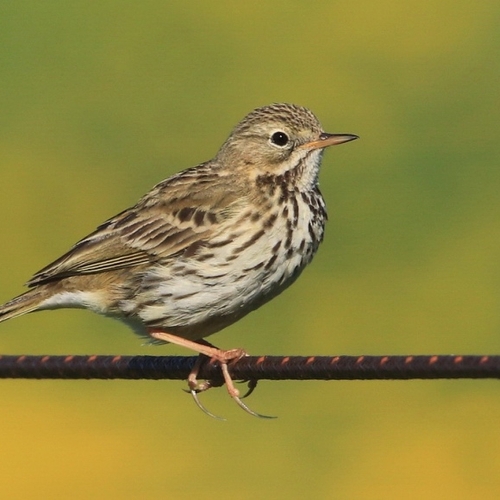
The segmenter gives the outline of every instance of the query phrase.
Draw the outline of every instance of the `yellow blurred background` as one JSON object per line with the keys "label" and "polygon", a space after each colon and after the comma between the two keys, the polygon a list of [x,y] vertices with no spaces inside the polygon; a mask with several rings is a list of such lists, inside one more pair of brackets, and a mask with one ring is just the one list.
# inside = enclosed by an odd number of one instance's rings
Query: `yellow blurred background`
{"label": "yellow blurred background", "polygon": [[[500,170],[499,160],[500,4],[494,0],[322,1],[202,2],[128,1],[72,2],[2,1],[0,19],[0,234],[0,301],[22,292],[22,283],[108,217],[131,205],[159,180],[213,156],[234,125],[253,108],[280,100],[311,107],[327,131],[359,134],[362,140],[326,152],[320,184],[330,212],[325,242],[312,265],[288,292],[210,340],[223,348],[244,347],[252,354],[369,354],[500,353]],[[278,416],[276,421],[260,421],[241,412],[221,388],[202,395],[208,408],[229,418],[221,424],[198,411],[179,382],[99,381],[0,381],[1,489],[5,498],[218,498],[381,498],[498,498],[500,494],[500,401],[497,381],[319,382],[262,382],[248,403],[257,411]],[[34,314],[0,325],[1,354],[189,354],[173,347],[147,347],[121,324],[79,310]]]}

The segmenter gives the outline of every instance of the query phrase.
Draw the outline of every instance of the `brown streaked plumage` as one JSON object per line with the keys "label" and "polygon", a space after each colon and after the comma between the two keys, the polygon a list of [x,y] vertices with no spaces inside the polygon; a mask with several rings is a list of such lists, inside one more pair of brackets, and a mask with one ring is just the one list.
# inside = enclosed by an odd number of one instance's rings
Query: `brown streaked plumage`
{"label": "brown streaked plumage", "polygon": [[[84,308],[125,321],[137,332],[157,340],[177,343],[218,359],[221,364],[229,392],[244,409],[227,371],[227,361],[245,354],[241,350],[221,351],[201,340],[236,321],[279,294],[293,282],[315,254],[322,239],[327,216],[324,202],[318,187],[318,174],[324,147],[357,139],[354,135],[324,133],[317,118],[306,108],[289,104],[273,104],[253,111],[237,125],[214,159],[179,173],[159,183],[135,205],[103,223],[91,234],[77,243],[64,255],[34,275],[27,284],[30,290],[0,307],[0,322],[36,310],[66,307]],[[199,387],[194,374],[190,379],[191,392],[195,395]]]}

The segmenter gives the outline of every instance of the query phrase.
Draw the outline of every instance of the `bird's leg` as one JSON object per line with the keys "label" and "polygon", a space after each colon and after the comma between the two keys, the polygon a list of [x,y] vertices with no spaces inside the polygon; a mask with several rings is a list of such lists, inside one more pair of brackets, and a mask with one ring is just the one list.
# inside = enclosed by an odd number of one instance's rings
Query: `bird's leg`
{"label": "bird's leg", "polygon": [[[227,366],[229,362],[240,359],[248,354],[242,349],[222,350],[203,340],[193,341],[159,330],[154,329],[150,329],[148,333],[154,339],[163,341],[175,344],[197,352],[202,355]],[[200,368],[204,361],[204,357],[199,357],[196,362],[191,372],[188,377],[188,384],[190,388],[200,392],[208,389],[209,387],[204,388],[203,385],[198,383],[197,377]],[[239,397],[239,391],[235,387],[231,378],[229,375],[223,377],[231,397]]]}
{"label": "bird's leg", "polygon": [[228,363],[236,361],[248,355],[243,349],[238,349],[222,350],[203,340],[195,342],[163,331],[158,329],[151,328],[147,331],[151,337],[158,340],[175,344],[199,353],[200,355],[188,377],[188,385],[191,393],[196,403],[204,412],[213,417],[220,419],[205,408],[199,400],[197,394],[211,387],[210,381],[200,384],[198,383],[197,376],[200,368],[206,357],[219,363],[227,390],[232,399],[244,410],[254,416],[262,418],[274,418],[256,413],[241,401],[239,391],[235,386],[228,369]]}

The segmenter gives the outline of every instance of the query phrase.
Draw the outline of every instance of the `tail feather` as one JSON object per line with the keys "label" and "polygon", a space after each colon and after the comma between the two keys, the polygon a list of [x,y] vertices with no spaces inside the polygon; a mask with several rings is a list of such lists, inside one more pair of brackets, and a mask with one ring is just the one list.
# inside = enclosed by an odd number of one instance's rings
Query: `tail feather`
{"label": "tail feather", "polygon": [[32,312],[38,309],[41,301],[41,295],[39,291],[35,289],[33,289],[15,298],[0,306],[0,322]]}

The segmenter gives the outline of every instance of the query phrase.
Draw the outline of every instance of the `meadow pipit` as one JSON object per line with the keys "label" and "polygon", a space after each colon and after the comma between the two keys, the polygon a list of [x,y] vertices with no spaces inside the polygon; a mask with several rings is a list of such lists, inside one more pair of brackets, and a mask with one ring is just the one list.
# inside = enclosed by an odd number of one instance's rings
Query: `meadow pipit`
{"label": "meadow pipit", "polygon": [[[234,129],[213,160],[183,171],[159,183],[135,205],[103,223],[91,234],[78,242],[64,255],[34,275],[26,285],[31,289],[0,307],[0,322],[33,311],[66,307],[83,308],[124,321],[138,333],[159,341],[177,344],[217,360],[220,364],[229,393],[243,408],[252,413],[242,402],[228,372],[227,363],[246,354],[241,348],[225,351],[216,348],[202,339],[233,323],[276,296],[293,283],[313,257],[321,243],[327,218],[324,200],[318,188],[318,175],[324,148],[356,139],[355,135],[325,133],[315,115],[306,108],[290,104],[273,104],[253,110]],[[198,404],[197,391],[209,385],[198,385],[195,370],[187,382]]]}

